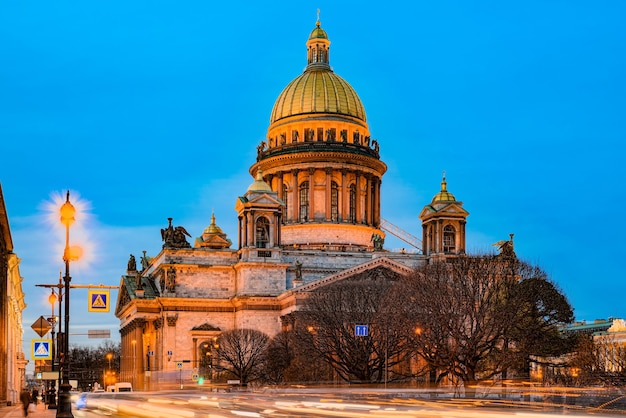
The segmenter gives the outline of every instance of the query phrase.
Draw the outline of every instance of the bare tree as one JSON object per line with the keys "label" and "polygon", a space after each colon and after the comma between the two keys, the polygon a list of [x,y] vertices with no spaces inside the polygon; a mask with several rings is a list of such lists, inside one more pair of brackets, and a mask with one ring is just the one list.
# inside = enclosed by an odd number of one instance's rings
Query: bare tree
{"label": "bare tree", "polygon": [[579,335],[576,349],[568,365],[575,373],[576,384],[585,385],[599,384],[611,386],[623,386],[626,382],[626,345],[623,341],[619,341],[614,335],[608,334],[595,336],[589,335]]}
{"label": "bare tree", "polygon": [[423,266],[396,289],[396,295],[407,319],[414,324],[416,331],[411,334],[412,343],[421,357],[438,373],[437,381],[446,376],[453,380],[461,379],[467,390],[480,379],[490,378],[502,371],[502,353],[504,337],[515,315],[511,307],[511,295],[520,273],[509,261],[493,256],[462,256],[446,262],[437,262]]}
{"label": "bare tree", "polygon": [[268,345],[265,353],[264,370],[264,377],[268,382],[276,384],[283,382],[285,378],[285,372],[291,363],[294,357],[293,349],[291,345],[291,340],[288,332],[283,331],[272,338]]}
{"label": "bare tree", "polygon": [[318,353],[311,349],[312,345],[312,335],[308,332],[298,332],[291,330],[279,333],[272,339],[266,352],[265,369],[264,378],[271,383],[278,384],[284,382],[291,382],[298,383],[331,381],[334,373],[328,364]]}
{"label": "bare tree", "polygon": [[[368,382],[377,382],[394,379],[389,374],[397,364],[403,361],[407,354],[406,338],[404,332],[399,332],[393,321],[394,304],[388,302],[389,291],[399,275],[387,269],[379,268],[359,276],[325,286],[311,293],[307,298],[295,331],[301,335],[297,338],[303,342],[309,342],[311,350],[328,362],[340,378],[347,381]],[[367,326],[368,336],[360,336],[355,334],[356,325]]]}
{"label": "bare tree", "polygon": [[220,370],[235,377],[240,380],[241,384],[246,384],[262,377],[265,358],[265,354],[269,341],[269,337],[264,333],[260,331],[252,329],[235,329],[223,333],[217,340],[218,346],[217,350],[219,366]]}
{"label": "bare tree", "polygon": [[[405,328],[417,352],[436,374],[433,381],[438,382],[445,377],[461,380],[468,391],[478,380],[506,376],[507,370],[527,370],[531,355],[551,354],[557,355],[567,351],[567,340],[558,332],[558,325],[570,322],[573,317],[573,312],[567,300],[549,280],[541,269],[512,257],[489,256],[462,256],[447,261],[428,264],[416,270],[415,274],[400,282],[394,291],[397,304],[402,310],[399,316],[405,318]],[[411,333],[412,326],[416,331]]]}
{"label": "bare tree", "polygon": [[[121,344],[110,340],[106,340],[97,347],[89,346],[70,346],[70,379],[76,379],[79,385],[82,389],[87,390],[97,381],[105,385],[104,378],[107,372],[117,375],[119,368],[119,364],[121,348]],[[112,354],[109,368],[109,360],[106,354]]]}

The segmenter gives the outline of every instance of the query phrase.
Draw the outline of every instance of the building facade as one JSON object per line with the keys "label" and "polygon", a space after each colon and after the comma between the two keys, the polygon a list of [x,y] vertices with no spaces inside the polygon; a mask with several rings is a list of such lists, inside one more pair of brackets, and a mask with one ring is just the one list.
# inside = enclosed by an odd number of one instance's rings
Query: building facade
{"label": "building facade", "polygon": [[26,306],[25,301],[25,296],[22,290],[22,280],[19,269],[20,260],[14,252],[13,244],[11,236],[9,222],[1,186],[0,187],[0,278],[0,307],[1,311],[0,318],[0,403],[5,404],[9,403],[14,404],[19,401],[20,390],[24,383],[26,365],[29,361],[25,359],[22,349],[23,332],[22,313]]}
{"label": "building facade", "polygon": [[419,215],[423,225],[423,247],[418,251],[391,252],[383,248],[386,230],[381,214],[381,184],[387,167],[380,157],[380,143],[371,137],[363,104],[354,89],[330,68],[330,40],[318,20],[306,43],[307,65],[303,73],[288,84],[274,102],[266,139],[257,145],[257,158],[250,168],[253,181],[244,193],[234,201],[238,222],[237,248],[231,248],[231,241],[217,225],[214,215],[192,246],[186,239],[192,235],[169,217],[169,224],[161,230],[163,241],[162,251],[154,257],[143,256],[138,264],[133,255],[121,280],[116,310],[119,319],[122,345],[120,379],[131,382],[139,389],[161,388],[188,381],[202,363],[212,356],[214,343],[223,331],[252,327],[273,336],[283,329],[285,318],[299,307],[307,292],[330,283],[382,268],[404,275],[430,260],[456,256],[465,252],[465,224],[468,213],[449,191],[444,177],[440,190]]}

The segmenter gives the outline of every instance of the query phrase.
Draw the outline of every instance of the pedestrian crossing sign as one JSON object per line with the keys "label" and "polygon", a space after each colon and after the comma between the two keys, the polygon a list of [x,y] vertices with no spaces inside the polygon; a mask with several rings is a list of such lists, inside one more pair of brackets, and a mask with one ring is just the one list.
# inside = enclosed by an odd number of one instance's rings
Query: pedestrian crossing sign
{"label": "pedestrian crossing sign", "polygon": [[107,290],[88,290],[88,299],[89,303],[88,310],[90,312],[110,312],[110,292]]}
{"label": "pedestrian crossing sign", "polygon": [[52,340],[47,339],[41,340],[43,339],[36,339],[32,341],[31,351],[32,353],[32,360],[52,360]]}

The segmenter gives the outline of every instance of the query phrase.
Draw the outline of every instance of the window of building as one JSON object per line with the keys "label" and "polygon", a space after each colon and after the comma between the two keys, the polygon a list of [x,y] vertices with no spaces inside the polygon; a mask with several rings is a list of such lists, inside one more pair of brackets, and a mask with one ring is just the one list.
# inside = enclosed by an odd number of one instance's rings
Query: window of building
{"label": "window of building", "polygon": [[269,241],[269,222],[267,218],[263,217],[259,217],[256,222],[256,248],[267,248]]}
{"label": "window of building", "polygon": [[444,229],[443,236],[444,252],[449,253],[455,252],[455,230],[453,226],[447,225]]}
{"label": "window of building", "polygon": [[305,181],[300,184],[299,191],[299,219],[301,222],[305,222],[308,220],[309,206],[309,181]]}
{"label": "window of building", "polygon": [[330,201],[331,211],[331,221],[338,221],[339,215],[339,195],[338,186],[336,182],[331,182],[331,192],[330,196],[331,202]]}

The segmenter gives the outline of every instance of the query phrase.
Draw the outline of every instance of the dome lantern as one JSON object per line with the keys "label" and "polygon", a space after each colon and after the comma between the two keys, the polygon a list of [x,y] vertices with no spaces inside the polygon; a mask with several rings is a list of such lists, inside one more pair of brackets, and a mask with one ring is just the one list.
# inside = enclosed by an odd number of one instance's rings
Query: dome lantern
{"label": "dome lantern", "polygon": [[445,171],[444,171],[442,176],[441,189],[433,198],[432,203],[439,202],[455,202],[456,200],[455,196],[447,190],[447,185]]}

